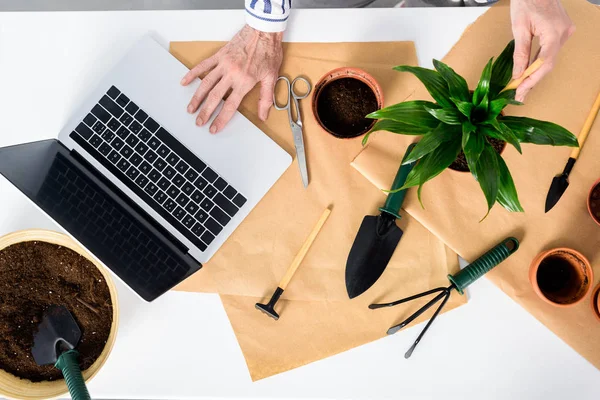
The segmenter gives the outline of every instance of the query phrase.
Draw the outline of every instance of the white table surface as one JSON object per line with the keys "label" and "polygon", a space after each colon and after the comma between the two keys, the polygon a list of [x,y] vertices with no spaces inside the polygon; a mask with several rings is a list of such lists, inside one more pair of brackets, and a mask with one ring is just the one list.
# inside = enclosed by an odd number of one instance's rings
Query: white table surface
{"label": "white table surface", "polygon": [[[429,399],[598,399],[600,372],[488,281],[483,279],[471,288],[469,304],[439,317],[411,359],[407,361],[402,356],[423,326],[410,328],[395,335],[289,372],[254,383],[250,379],[243,357],[218,296],[213,294],[169,293],[150,304],[144,303],[119,283],[120,324],[118,338],[110,358],[88,388],[95,398],[166,398],[372,399],[376,398]],[[243,11],[227,11],[172,11],[69,13],[0,13],[0,146],[54,137],[92,84],[110,68],[136,39],[150,30],[162,38],[165,47],[170,40],[228,40],[244,21]],[[286,37],[287,41],[415,41],[422,66],[430,66],[431,57],[442,58],[467,26],[485,10],[476,8],[425,9],[295,10]],[[4,179],[0,178],[0,234],[24,228],[56,228],[55,224],[43,215]]]}

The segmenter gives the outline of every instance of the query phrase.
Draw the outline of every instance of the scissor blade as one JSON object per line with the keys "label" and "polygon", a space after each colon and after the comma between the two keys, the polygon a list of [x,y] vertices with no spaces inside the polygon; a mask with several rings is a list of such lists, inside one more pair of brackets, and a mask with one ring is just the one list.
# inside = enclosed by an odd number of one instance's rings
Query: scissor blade
{"label": "scissor blade", "polygon": [[302,181],[305,188],[308,186],[308,175],[303,135],[302,126],[295,123],[292,123],[292,130],[294,142],[295,147]]}

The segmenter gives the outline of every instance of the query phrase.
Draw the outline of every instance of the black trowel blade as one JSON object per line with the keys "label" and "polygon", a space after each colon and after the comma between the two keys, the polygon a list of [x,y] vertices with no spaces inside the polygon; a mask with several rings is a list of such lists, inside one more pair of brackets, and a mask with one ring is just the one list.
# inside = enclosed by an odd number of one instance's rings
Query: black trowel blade
{"label": "black trowel blade", "polygon": [[547,195],[545,206],[545,211],[546,213],[552,209],[557,203],[560,199],[566,190],[569,185],[568,175],[562,174],[554,177],[550,188]]}
{"label": "black trowel blade", "polygon": [[51,305],[44,315],[38,331],[34,336],[34,344],[32,350],[33,357],[38,365],[54,364],[62,352],[76,347],[81,337],[81,331],[77,323],[68,309],[63,306]]}
{"label": "black trowel blade", "polygon": [[366,216],[363,220],[348,257],[345,276],[347,292],[351,299],[360,295],[366,291],[377,281],[384,271],[396,248],[402,236],[403,232],[395,223],[395,218],[385,214],[378,216]]}

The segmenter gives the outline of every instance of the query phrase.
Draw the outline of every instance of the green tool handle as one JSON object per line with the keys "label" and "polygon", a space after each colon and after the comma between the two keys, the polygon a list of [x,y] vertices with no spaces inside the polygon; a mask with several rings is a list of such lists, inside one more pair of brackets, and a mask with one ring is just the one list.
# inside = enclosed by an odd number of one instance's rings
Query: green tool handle
{"label": "green tool handle", "polygon": [[392,215],[398,219],[402,218],[399,213],[408,189],[392,192],[404,186],[408,175],[416,163],[416,161],[405,165],[404,162],[412,150],[417,145],[414,142],[413,144],[409,145],[403,158],[402,162],[394,180],[386,201],[383,207],[379,209],[381,212],[385,212]]}
{"label": "green tool handle", "polygon": [[505,260],[511,255],[519,249],[519,243],[517,239],[513,237],[509,237],[477,259],[477,260],[470,264],[455,275],[448,275],[448,279],[453,283],[459,293],[462,295],[465,288]]}
{"label": "green tool handle", "polygon": [[56,363],[55,362],[55,367],[61,370],[62,372],[70,394],[73,400],[91,400],[91,398],[88,391],[79,366],[78,359],[79,353],[75,350],[70,350],[61,354]]}

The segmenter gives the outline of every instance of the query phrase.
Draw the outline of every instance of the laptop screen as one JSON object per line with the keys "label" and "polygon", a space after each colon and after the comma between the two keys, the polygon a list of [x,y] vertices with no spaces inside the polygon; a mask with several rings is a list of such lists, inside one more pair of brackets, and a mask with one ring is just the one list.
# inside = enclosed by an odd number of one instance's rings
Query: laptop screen
{"label": "laptop screen", "polygon": [[152,301],[199,269],[201,265],[172,243],[154,226],[141,217],[140,213],[118,197],[104,182],[98,179],[64,147],[55,139],[0,148],[0,173],[5,177],[89,250],[146,301]]}

